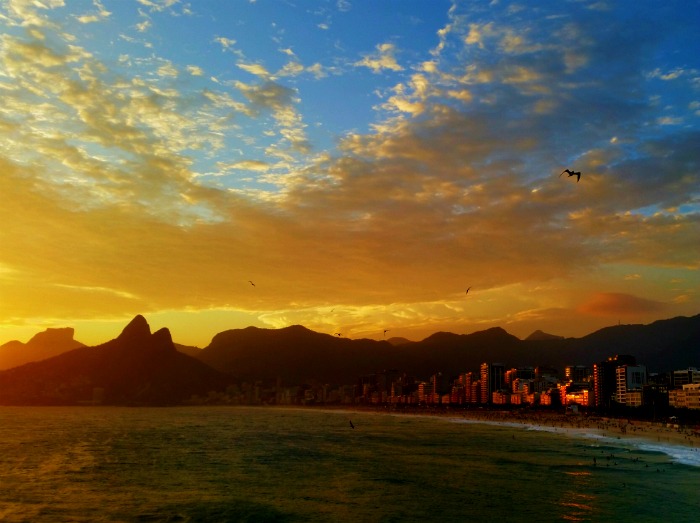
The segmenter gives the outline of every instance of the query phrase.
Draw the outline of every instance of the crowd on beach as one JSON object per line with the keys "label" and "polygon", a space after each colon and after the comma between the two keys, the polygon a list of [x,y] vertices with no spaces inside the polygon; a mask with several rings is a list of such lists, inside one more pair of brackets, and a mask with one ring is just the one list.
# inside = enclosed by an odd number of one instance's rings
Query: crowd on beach
{"label": "crowd on beach", "polygon": [[544,411],[516,411],[479,410],[475,411],[466,411],[461,414],[466,418],[483,421],[520,423],[524,425],[530,425],[571,430],[583,430],[592,431],[607,437],[639,437],[654,441],[673,444],[680,444],[692,447],[700,447],[700,429],[696,427],[684,427],[666,420],[658,422],[644,421],[605,417],[601,416]]}
{"label": "crowd on beach", "polygon": [[[685,426],[675,423],[673,419],[666,419],[659,421],[648,421],[608,417],[596,414],[563,412],[559,411],[522,409],[514,410],[482,409],[454,410],[449,409],[409,407],[400,409],[391,409],[387,411],[396,414],[426,416],[447,416],[452,418],[495,423],[511,423],[569,431],[584,431],[598,434],[605,437],[619,438],[636,437],[659,443],[688,446],[700,450],[700,426]],[[386,412],[387,408],[377,407],[362,407],[356,406],[350,410]]]}

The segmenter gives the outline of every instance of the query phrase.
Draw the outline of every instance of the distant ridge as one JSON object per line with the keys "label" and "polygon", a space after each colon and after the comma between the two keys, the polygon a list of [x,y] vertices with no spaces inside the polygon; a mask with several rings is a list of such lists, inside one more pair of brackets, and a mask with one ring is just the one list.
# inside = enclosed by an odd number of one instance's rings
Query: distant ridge
{"label": "distant ridge", "polygon": [[392,337],[385,340],[389,343],[395,346],[406,345],[404,344],[411,343],[411,340],[401,337]]}
{"label": "distant ridge", "polygon": [[64,328],[50,328],[36,334],[26,343],[15,340],[0,345],[0,371],[35,361],[39,361],[85,345],[73,339],[75,330],[69,326]]}
{"label": "distant ridge", "polygon": [[181,403],[195,394],[205,395],[211,390],[221,390],[231,381],[228,377],[212,369],[200,361],[177,351],[173,343],[169,329],[163,328],[151,334],[149,326],[144,317],[139,315],[128,324],[117,338],[98,346],[78,348],[42,361],[27,364],[0,372],[0,404],[11,405],[70,405],[94,402],[113,405],[168,405]]}
{"label": "distant ridge", "polygon": [[287,385],[315,381],[339,384],[352,384],[361,376],[392,368],[423,379],[438,371],[452,376],[469,371],[478,371],[482,362],[500,362],[509,366],[546,365],[562,370],[567,365],[592,365],[618,353],[632,354],[653,373],[700,365],[700,314],[690,318],[681,317],[658,321],[649,325],[617,326],[602,329],[582,338],[566,338],[544,334],[531,339],[521,340],[498,327],[463,335],[440,331],[418,342],[408,342],[395,345],[388,341],[354,340],[317,333],[298,325],[281,329],[235,329],[218,334],[199,354],[200,359],[220,371],[230,373],[240,380],[260,380],[270,382],[280,379]]}
{"label": "distant ridge", "polygon": [[528,336],[525,340],[529,341],[557,340],[564,339],[564,337],[546,333],[540,330],[536,330]]}
{"label": "distant ridge", "polygon": [[700,366],[700,315],[656,321],[647,325],[623,325],[606,327],[581,338],[564,338],[541,333],[522,340],[497,327],[468,334],[438,332],[420,341],[353,339],[315,332],[299,325],[278,329],[245,328],[228,330],[215,335],[209,345],[202,349],[189,348],[196,358],[177,351],[167,328],[152,334],[144,317],[136,316],[116,339],[95,347],[81,347],[53,357],[0,372],[0,404],[72,404],[90,401],[96,389],[103,389],[102,403],[110,404],[178,404],[194,394],[203,395],[212,390],[221,390],[231,383],[281,383],[285,386],[319,383],[351,385],[360,377],[391,369],[423,380],[438,372],[452,377],[465,372],[478,372],[482,362],[498,362],[511,367],[545,365],[562,370],[567,365],[591,365],[616,354],[631,354],[652,373]]}

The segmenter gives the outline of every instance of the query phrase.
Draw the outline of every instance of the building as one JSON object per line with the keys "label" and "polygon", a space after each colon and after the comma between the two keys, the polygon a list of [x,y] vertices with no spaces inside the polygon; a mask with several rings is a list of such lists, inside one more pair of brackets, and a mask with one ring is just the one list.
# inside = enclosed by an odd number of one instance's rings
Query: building
{"label": "building", "polygon": [[677,408],[700,409],[700,383],[694,383],[690,384],[685,384],[680,388],[669,390],[669,402],[670,406]]}
{"label": "building", "polygon": [[617,367],[624,365],[636,365],[636,360],[633,356],[627,355],[618,355],[608,358],[608,360],[595,364],[593,368],[593,380],[594,384],[593,391],[593,403],[595,407],[610,407],[616,399],[617,387],[617,378],[616,371]]}
{"label": "building", "polygon": [[578,365],[572,366],[565,366],[565,381],[568,382],[580,383],[589,381],[591,374],[591,370],[589,367]]}
{"label": "building", "polygon": [[482,363],[480,369],[481,393],[481,403],[491,403],[493,400],[493,392],[500,391],[505,388],[505,365],[498,363]]}
{"label": "building", "polygon": [[616,367],[616,393],[615,398],[617,402],[622,405],[633,406],[641,406],[642,402],[642,391],[643,387],[646,383],[646,367],[643,365],[623,365]]}
{"label": "building", "polygon": [[672,379],[672,386],[675,388],[680,388],[686,384],[700,383],[700,372],[697,368],[691,367],[684,370],[677,370],[673,371],[671,379]]}

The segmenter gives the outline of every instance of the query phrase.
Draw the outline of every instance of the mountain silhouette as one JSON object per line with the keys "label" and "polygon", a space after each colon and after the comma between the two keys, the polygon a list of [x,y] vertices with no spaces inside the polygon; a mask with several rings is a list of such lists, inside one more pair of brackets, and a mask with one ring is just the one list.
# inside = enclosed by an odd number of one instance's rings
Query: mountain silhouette
{"label": "mountain silhouette", "polygon": [[213,390],[221,391],[230,383],[253,382],[274,383],[280,380],[285,387],[315,382],[343,385],[355,384],[360,376],[392,369],[425,380],[438,371],[449,376],[478,370],[482,362],[500,363],[512,367],[546,365],[561,370],[567,365],[591,365],[618,354],[631,354],[652,373],[700,366],[700,315],[662,320],[646,325],[623,325],[606,327],[581,338],[563,338],[542,333],[521,340],[499,327],[467,334],[438,332],[420,341],[353,339],[315,332],[299,325],[278,329],[245,328],[228,330],[215,335],[210,344],[202,349],[188,348],[195,358],[178,351],[167,328],[152,334],[145,318],[136,315],[117,338],[99,346],[78,348],[53,357],[0,372],[0,404],[73,404],[92,401],[96,393],[103,404],[165,405],[181,403],[195,394],[204,395]]}
{"label": "mountain silhouette", "polygon": [[55,356],[66,351],[85,346],[85,345],[73,339],[74,335],[74,329],[69,327],[64,328],[49,328],[33,336],[27,343],[23,343],[17,340],[10,341],[0,346],[0,370],[8,369],[14,367],[27,363],[41,360]]}
{"label": "mountain silhouette", "polygon": [[294,326],[281,329],[263,329],[251,327],[226,331],[219,334],[197,355],[201,360],[220,371],[232,374],[239,380],[273,382],[279,378],[286,384],[298,384],[314,380],[336,384],[352,384],[362,375],[393,369],[424,379],[438,371],[452,376],[469,371],[478,371],[482,362],[499,362],[512,367],[546,365],[562,370],[568,365],[592,365],[617,354],[632,354],[653,373],[700,366],[700,315],[689,318],[681,317],[658,321],[648,325],[624,325],[605,328],[581,338],[538,336],[534,339],[521,340],[499,327],[462,335],[446,332],[438,332],[421,341],[393,344],[387,341],[355,340],[317,333],[300,326]]}
{"label": "mountain silhouette", "polygon": [[215,336],[210,345],[201,350],[200,359],[215,369],[232,374],[241,381],[259,380],[270,382],[280,379],[287,385],[313,381],[341,384],[354,384],[358,377],[384,370],[393,369],[420,377],[437,372],[457,373],[469,370],[497,353],[504,356],[517,353],[519,339],[498,328],[466,335],[447,333],[437,333],[420,342],[410,342],[394,345],[388,342],[365,339],[355,340],[317,333],[298,325],[280,329],[263,329],[251,327],[226,331]]}
{"label": "mountain silhouette", "polygon": [[211,390],[223,390],[230,381],[227,376],[212,369],[201,361],[176,351],[169,330],[164,328],[152,334],[145,317],[138,315],[128,324],[117,338],[98,346],[78,348],[42,361],[30,363],[0,372],[0,404],[70,405],[97,400],[102,404],[123,405],[164,405],[181,403],[196,394],[205,395]]}
{"label": "mountain silhouette", "polygon": [[564,337],[551,334],[544,332],[540,330],[536,330],[527,337],[524,341],[540,341],[547,340],[564,339]]}

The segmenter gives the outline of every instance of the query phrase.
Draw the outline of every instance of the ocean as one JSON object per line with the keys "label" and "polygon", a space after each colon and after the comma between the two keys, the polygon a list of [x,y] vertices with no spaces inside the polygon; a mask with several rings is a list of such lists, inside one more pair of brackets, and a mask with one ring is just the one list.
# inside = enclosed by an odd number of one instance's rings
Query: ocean
{"label": "ocean", "polygon": [[700,516],[700,451],[638,440],[567,435],[547,428],[470,422],[455,416],[416,416],[310,409],[217,407],[144,408],[78,407],[0,407],[0,521],[15,522],[328,522],[575,521],[696,522]]}

